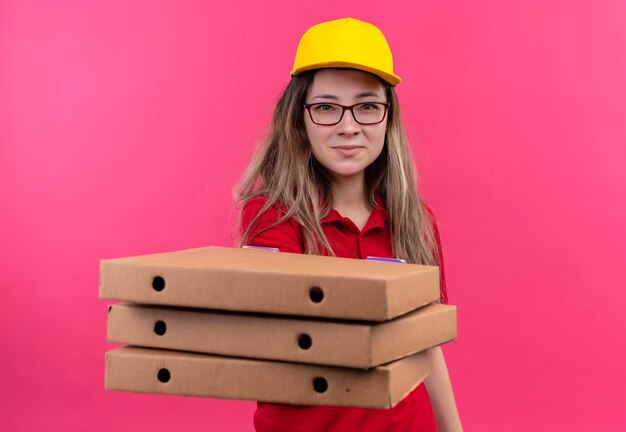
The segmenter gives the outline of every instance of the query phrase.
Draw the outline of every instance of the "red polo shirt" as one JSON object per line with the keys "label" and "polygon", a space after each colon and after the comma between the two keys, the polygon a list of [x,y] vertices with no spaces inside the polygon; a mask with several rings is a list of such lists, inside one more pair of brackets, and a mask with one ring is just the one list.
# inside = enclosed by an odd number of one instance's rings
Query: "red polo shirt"
{"label": "red polo shirt", "polygon": [[[435,419],[426,389],[423,382],[395,407],[387,410],[322,406],[296,406],[279,404],[259,403],[254,416],[255,429],[260,432],[284,432],[291,431],[304,432],[357,431],[361,432],[390,431],[396,432],[411,431],[427,432],[436,431]],[[364,259],[368,256],[393,257],[388,217],[382,200],[378,197],[377,204],[362,231],[348,218],[342,216],[334,209],[321,221],[323,230],[337,257]],[[277,206],[266,211],[252,229],[248,245],[278,248],[282,252],[303,253],[304,245],[304,234],[301,226],[292,218],[274,227],[261,232],[281,217],[283,213]],[[247,202],[242,211],[241,232],[244,231],[263,206],[266,198],[258,197]],[[445,283],[441,266],[442,301],[446,302]],[[439,236],[433,220],[437,242],[439,242]]]}

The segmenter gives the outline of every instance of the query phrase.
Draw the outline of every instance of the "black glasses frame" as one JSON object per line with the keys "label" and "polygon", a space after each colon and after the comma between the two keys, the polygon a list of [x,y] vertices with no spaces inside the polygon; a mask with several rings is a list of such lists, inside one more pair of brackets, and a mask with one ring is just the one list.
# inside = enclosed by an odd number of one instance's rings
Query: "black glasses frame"
{"label": "black glasses frame", "polygon": [[[304,104],[304,106],[308,112],[311,120],[314,124],[318,125],[327,126],[332,126],[340,123],[344,116],[346,109],[350,111],[352,115],[354,120],[359,124],[364,125],[372,125],[379,124],[385,120],[390,103],[380,102],[363,102],[355,104],[350,106],[346,106],[334,103],[323,102],[319,103]],[[317,123],[313,118],[311,111],[311,107],[318,106],[321,105],[329,105],[338,107],[342,108],[342,112],[340,117],[338,121],[334,123]],[[370,123],[368,122],[361,122],[357,120],[353,110],[354,107],[367,104],[374,105],[380,105],[384,106],[384,112],[382,117],[380,121]]]}

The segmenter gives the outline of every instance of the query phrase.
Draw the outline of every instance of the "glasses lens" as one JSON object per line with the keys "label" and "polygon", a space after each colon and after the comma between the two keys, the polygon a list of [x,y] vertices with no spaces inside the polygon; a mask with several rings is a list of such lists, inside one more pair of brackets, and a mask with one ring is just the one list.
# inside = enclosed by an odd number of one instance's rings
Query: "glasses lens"
{"label": "glasses lens", "polygon": [[340,119],[343,111],[342,107],[332,104],[321,103],[311,105],[309,109],[312,119],[315,123],[323,125],[329,125],[337,123]]}
{"label": "glasses lens", "polygon": [[381,122],[385,116],[386,108],[385,104],[371,102],[373,103],[364,103],[354,106],[353,111],[356,121],[363,124],[373,124]]}

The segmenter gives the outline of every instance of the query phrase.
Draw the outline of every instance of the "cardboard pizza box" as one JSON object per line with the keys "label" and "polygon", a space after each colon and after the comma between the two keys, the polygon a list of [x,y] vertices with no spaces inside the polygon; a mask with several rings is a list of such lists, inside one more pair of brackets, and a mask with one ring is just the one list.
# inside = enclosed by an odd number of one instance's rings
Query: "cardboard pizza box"
{"label": "cardboard pizza box", "polygon": [[237,358],[144,348],[122,347],[106,352],[105,386],[106,390],[248,400],[299,405],[326,405],[383,409],[393,407],[422,382],[431,370],[430,359],[425,351],[367,371],[355,369]]}
{"label": "cardboard pizza box", "polygon": [[383,364],[452,340],[456,337],[456,306],[431,304],[390,321],[379,323],[319,320],[274,316],[245,314],[124,304],[110,305],[108,316],[108,341],[121,344],[232,356],[340,366],[366,369]]}
{"label": "cardboard pizza box", "polygon": [[439,267],[320,256],[280,253],[249,249],[209,247],[196,249],[101,261],[99,298],[147,304],[308,316],[371,321],[385,321],[404,314],[439,299]]}

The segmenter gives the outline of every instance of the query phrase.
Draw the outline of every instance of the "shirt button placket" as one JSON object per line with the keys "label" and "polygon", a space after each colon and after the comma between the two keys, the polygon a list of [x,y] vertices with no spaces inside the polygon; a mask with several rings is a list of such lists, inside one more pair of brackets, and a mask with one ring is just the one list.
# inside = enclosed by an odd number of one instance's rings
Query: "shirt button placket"
{"label": "shirt button placket", "polygon": [[363,259],[365,258],[363,248],[363,238],[361,234],[359,234],[358,237],[359,259]]}

